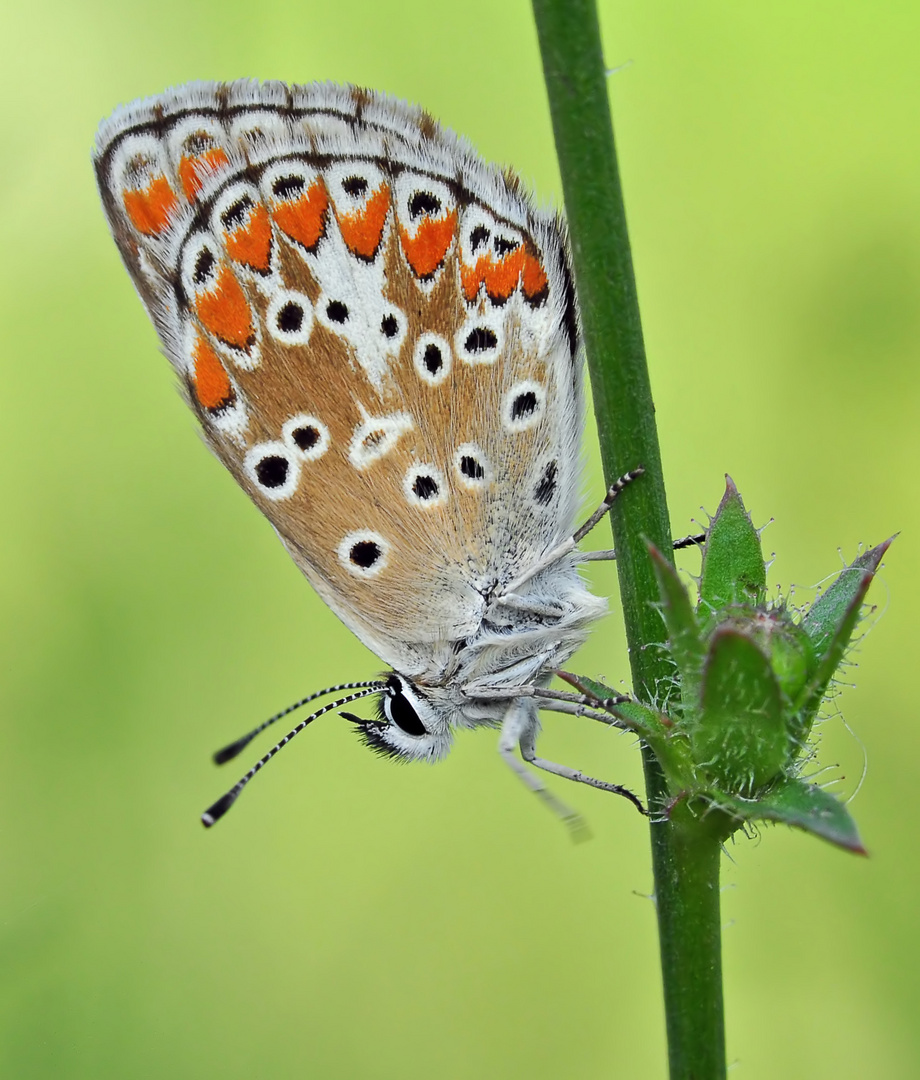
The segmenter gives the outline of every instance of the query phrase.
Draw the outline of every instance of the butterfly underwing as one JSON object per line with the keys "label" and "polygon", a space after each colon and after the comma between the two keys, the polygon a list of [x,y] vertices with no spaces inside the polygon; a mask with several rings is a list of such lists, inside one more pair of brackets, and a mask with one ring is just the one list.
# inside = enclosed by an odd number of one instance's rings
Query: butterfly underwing
{"label": "butterfly underwing", "polygon": [[545,768],[534,752],[539,704],[528,688],[544,687],[606,608],[581,581],[573,533],[578,505],[584,414],[579,323],[564,224],[558,215],[536,208],[515,176],[482,161],[467,142],[441,127],[423,110],[376,92],[330,84],[237,83],[192,83],[118,109],[98,130],[94,162],[104,209],[119,251],[211,449],[270,522],[284,546],[323,600],[392,671],[362,691],[380,694],[379,716],[356,723],[372,748],[402,758],[437,760],[448,751],[456,728],[500,725],[502,753],[536,790],[551,798],[512,751]]}

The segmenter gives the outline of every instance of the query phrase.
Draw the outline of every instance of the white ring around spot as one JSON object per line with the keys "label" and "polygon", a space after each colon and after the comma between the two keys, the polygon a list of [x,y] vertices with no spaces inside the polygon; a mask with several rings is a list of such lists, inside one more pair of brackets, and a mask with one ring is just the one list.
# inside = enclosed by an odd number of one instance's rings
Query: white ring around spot
{"label": "white ring around spot", "polygon": [[[110,167],[110,184],[122,198],[127,191],[145,191],[152,181],[161,177],[169,183],[168,170],[164,150],[160,142],[150,135],[135,135],[124,140],[114,153]],[[181,211],[181,205],[178,200],[171,216],[176,217]],[[124,210],[123,200],[120,208]],[[154,233],[153,240],[158,237]],[[131,167],[136,162],[136,168]],[[132,228],[136,228],[132,222]]]}
{"label": "white ring around spot", "polygon": [[[492,471],[488,461],[482,449],[477,444],[467,443],[460,446],[454,454],[454,463],[456,474],[461,484],[468,489],[477,491],[492,481]],[[461,464],[463,457],[472,457],[483,470],[483,477],[471,477],[462,472]]]}
{"label": "white ring around spot", "polygon": [[[307,345],[311,336],[313,320],[313,307],[306,295],[292,290],[280,290],[274,292],[266,311],[266,325],[269,333],[275,340],[287,345]],[[296,330],[288,331],[281,328],[278,324],[279,316],[288,304],[293,304],[302,310],[302,319],[300,327]]]}
{"label": "white ring around spot", "polygon": [[[201,294],[213,290],[217,282],[217,275],[222,266],[222,257],[215,240],[209,233],[199,232],[190,235],[184,243],[182,253],[181,284],[191,302]],[[200,282],[195,280],[196,266],[199,258],[205,250],[211,254],[212,261],[207,271],[207,279]]]}
{"label": "white ring around spot", "polygon": [[245,112],[232,121],[230,131],[232,142],[244,142],[252,144],[263,142],[291,141],[291,134],[289,127],[278,114],[266,110],[257,112]]}
{"label": "white ring around spot", "polygon": [[414,425],[410,415],[406,413],[394,413],[382,416],[371,416],[362,407],[363,421],[355,429],[349,448],[349,459],[354,467],[360,470],[387,454],[397,443],[401,436],[412,429]]}
{"label": "white ring around spot", "polygon": [[[390,305],[381,312],[379,328],[383,354],[389,356],[398,355],[406,336],[407,330],[407,322],[404,313],[397,307]],[[394,318],[397,328],[395,334],[389,337],[383,332],[383,322],[388,318]]]}
{"label": "white ring around spot", "polygon": [[[227,237],[232,235],[239,228],[248,224],[250,218],[262,201],[261,195],[257,188],[245,181],[239,181],[223,190],[214,205],[210,219],[212,231],[226,243]],[[244,219],[239,225],[229,228],[223,222],[222,215],[233,206],[244,198],[248,198],[250,206],[244,215]]]}
{"label": "white ring around spot", "polygon": [[[308,414],[299,414],[286,422],[282,428],[282,436],[287,447],[303,461],[312,461],[321,457],[329,447],[330,439],[328,428],[315,416]],[[318,432],[318,439],[312,446],[305,450],[298,445],[294,437],[294,432],[305,427],[311,427]]]}
{"label": "white ring around spot", "polygon": [[[259,493],[274,501],[278,501],[291,497],[299,484],[300,463],[284,442],[268,442],[255,445],[244,458],[244,470],[248,478]],[[284,483],[276,487],[267,487],[260,481],[257,469],[258,463],[268,457],[280,457],[285,459],[288,467]]]}
{"label": "white ring around spot", "polygon": [[[503,322],[501,318],[478,317],[469,320],[460,327],[455,336],[455,346],[457,354],[469,365],[491,364],[496,361],[501,353],[504,342],[504,333]],[[495,344],[479,350],[468,351],[466,344],[471,335],[478,330],[491,332],[495,339]]]}
{"label": "white ring around spot", "polygon": [[[379,534],[368,530],[360,530],[347,534],[342,540],[337,549],[337,554],[341,565],[353,575],[363,579],[368,579],[377,576],[385,567],[390,546],[386,540]],[[378,547],[380,554],[376,560],[371,566],[364,568],[353,562],[351,558],[351,552],[355,545],[361,543],[373,543]]]}
{"label": "white ring around spot", "polygon": [[[403,482],[403,489],[409,503],[426,509],[441,505],[447,500],[447,485],[443,475],[435,466],[428,464],[419,464],[411,467],[407,470]],[[437,490],[430,498],[423,498],[414,492],[414,486],[419,477],[429,477],[436,483]]]}
{"label": "white ring around spot", "polygon": [[[538,423],[543,414],[546,400],[546,392],[543,385],[533,380],[524,380],[514,385],[504,396],[502,407],[502,423],[506,430],[514,433],[518,433],[526,430]],[[518,398],[527,394],[533,394],[535,398],[535,407],[532,411],[518,417],[513,417],[514,405]]]}
{"label": "white ring around spot", "polygon": [[[452,353],[449,343],[442,337],[433,333],[425,333],[419,336],[413,351],[413,362],[416,370],[422,381],[432,386],[440,385],[449,376],[452,365]],[[440,351],[441,359],[441,367],[433,373],[428,369],[425,362],[425,354],[429,346],[434,346]]]}

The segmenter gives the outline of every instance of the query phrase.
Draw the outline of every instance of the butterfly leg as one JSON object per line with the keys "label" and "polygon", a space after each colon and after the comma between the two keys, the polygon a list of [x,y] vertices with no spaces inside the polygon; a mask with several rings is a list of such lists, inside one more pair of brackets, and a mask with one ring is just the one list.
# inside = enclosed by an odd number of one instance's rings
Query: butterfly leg
{"label": "butterfly leg", "polygon": [[581,816],[555,797],[537,776],[517,757],[516,750],[518,746],[523,747],[526,733],[535,729],[537,722],[535,709],[532,703],[520,699],[513,702],[506,713],[502,725],[498,748],[503,759],[527,786],[533,792],[562,820],[576,839],[581,839],[586,835],[587,829]]}
{"label": "butterfly leg", "polygon": [[647,815],[647,811],[637,796],[630,790],[623,786],[596,779],[570,767],[559,764],[537,756],[535,745],[536,731],[532,728],[523,733],[520,739],[520,749],[523,759],[535,767],[558,776],[622,796],[629,800],[643,815]]}
{"label": "butterfly leg", "polygon": [[[702,546],[706,538],[706,533],[697,533],[688,535],[672,542],[672,550],[679,550],[694,546]],[[580,562],[615,560],[617,552],[613,549],[580,553],[578,557]]]}
{"label": "butterfly leg", "polygon": [[613,503],[622,490],[645,472],[641,466],[624,474],[609,487],[604,499],[595,511],[571,537],[548,552],[503,589],[502,596],[507,596],[518,591],[520,587],[540,572],[575,550],[578,544],[598,523],[610,509]]}
{"label": "butterfly leg", "polygon": [[512,593],[504,593],[497,601],[501,606],[530,615],[534,615],[546,619],[560,619],[565,613],[565,606],[558,601],[548,600],[543,600]]}

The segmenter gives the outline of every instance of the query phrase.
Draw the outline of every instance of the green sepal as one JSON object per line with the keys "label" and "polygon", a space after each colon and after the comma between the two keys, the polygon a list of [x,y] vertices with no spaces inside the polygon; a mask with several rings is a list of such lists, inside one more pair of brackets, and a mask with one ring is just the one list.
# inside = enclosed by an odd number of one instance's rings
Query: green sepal
{"label": "green sepal", "polygon": [[699,611],[701,620],[708,622],[721,609],[737,605],[756,606],[764,601],[766,588],[766,572],[759,535],[731,478],[726,475],[726,490],[707,531],[702,562]]}
{"label": "green sepal", "polygon": [[804,741],[821,704],[831,679],[843,659],[859,617],[864,598],[879,565],[894,537],[861,554],[814,603],[802,621],[802,627],[812,643],[815,659],[814,673],[794,704],[798,715],[796,739]]}
{"label": "green sepal", "polygon": [[[693,768],[689,753],[689,746],[685,738],[675,738],[676,731],[674,723],[667,715],[654,708],[635,701],[627,701],[605,707],[605,711],[628,726],[655,754],[674,788],[681,789],[692,782]],[[621,695],[598,681],[578,674],[575,678],[580,689],[601,702]]]}
{"label": "green sepal", "polygon": [[815,669],[814,649],[811,640],[801,625],[793,622],[779,612],[771,625],[771,632],[767,640],[769,647],[772,668],[784,695],[784,699],[792,708]]}
{"label": "green sepal", "polygon": [[781,691],[768,659],[761,650],[744,632],[727,625],[718,628],[713,634],[702,677],[701,708],[691,730],[694,759],[717,784],[735,792],[753,793],[776,777],[786,762],[789,742],[785,726]]}
{"label": "green sepal", "polygon": [[653,544],[647,544],[661,597],[660,608],[667,632],[670,654],[678,669],[680,677],[680,691],[684,710],[691,711],[698,709],[700,701],[700,681],[705,651],[698,623],[688,591],[680,580],[676,570]]}
{"label": "green sepal", "polygon": [[782,779],[767,792],[754,800],[747,800],[717,792],[711,792],[709,797],[713,805],[743,821],[769,820],[805,830],[851,852],[867,854],[858,833],[856,826],[845,805],[830,793],[821,788],[800,779]]}
{"label": "green sepal", "polygon": [[[636,734],[647,740],[666,735],[671,722],[667,717],[654,708],[630,701],[609,706],[606,710],[623,719]],[[620,693],[595,680],[582,675],[575,676],[579,690],[596,698],[599,706],[605,701],[622,697]]]}

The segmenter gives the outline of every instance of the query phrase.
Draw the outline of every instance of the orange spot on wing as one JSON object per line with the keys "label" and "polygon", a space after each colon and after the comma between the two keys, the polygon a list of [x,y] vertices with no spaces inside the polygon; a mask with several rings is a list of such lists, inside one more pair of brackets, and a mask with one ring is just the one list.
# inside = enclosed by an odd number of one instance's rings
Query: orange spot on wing
{"label": "orange spot on wing", "polygon": [[490,255],[479,257],[474,265],[461,268],[461,283],[465,298],[470,302],[475,299],[482,284],[485,284],[488,296],[495,302],[504,302],[511,295],[519,281],[524,260],[524,252],[520,246],[496,261]]}
{"label": "orange spot on wing", "polygon": [[197,335],[193,351],[194,390],[196,398],[205,410],[220,410],[233,402],[235,395],[228,373],[215,352],[203,337]]}
{"label": "orange spot on wing", "polygon": [[203,325],[219,339],[234,347],[246,349],[251,345],[255,338],[250,308],[240,284],[230,269],[224,266],[219,269],[214,287],[198,296],[195,301],[195,309]]}
{"label": "orange spot on wing", "polygon": [[519,282],[524,262],[524,252],[523,247],[519,246],[512,251],[503,256],[497,263],[491,263],[484,273],[484,279],[488,296],[494,301],[503,302],[507,300]]}
{"label": "orange spot on wing", "polygon": [[456,211],[452,211],[443,218],[437,219],[426,217],[420,222],[414,238],[409,235],[406,230],[400,228],[400,240],[408,262],[417,275],[422,278],[428,277],[436,271],[443,261],[455,234],[457,219]]}
{"label": "orange spot on wing", "polygon": [[247,222],[225,236],[226,250],[233,260],[249,266],[258,271],[268,271],[270,264],[271,242],[271,226],[267,210],[261,202],[251,209]]}
{"label": "orange spot on wing", "polygon": [[545,296],[548,286],[548,280],[544,269],[539,260],[529,253],[525,253],[524,261],[521,278],[521,283],[525,297],[529,300],[535,300]]}
{"label": "orange spot on wing", "polygon": [[126,213],[134,226],[145,235],[158,235],[167,229],[172,215],[178,205],[178,199],[165,176],[160,175],[152,179],[146,189],[125,191],[122,197]]}
{"label": "orange spot on wing", "polygon": [[460,271],[462,291],[466,300],[472,303],[484,283],[489,298],[494,302],[502,303],[508,299],[520,282],[525,296],[529,301],[539,301],[545,294],[548,284],[546,275],[541,263],[522,246],[519,246],[496,261],[489,255],[478,258],[473,266],[462,266]]}
{"label": "orange spot on wing", "polygon": [[380,243],[390,205],[390,193],[386,185],[381,185],[368,199],[363,211],[352,214],[335,214],[346,245],[352,253],[368,260],[374,258]]}
{"label": "orange spot on wing", "polygon": [[279,228],[289,237],[308,249],[312,250],[325,233],[325,226],[328,203],[328,194],[321,180],[317,179],[304,194],[295,200],[282,202],[273,209],[272,216]]}
{"label": "orange spot on wing", "polygon": [[195,200],[205,180],[210,174],[228,163],[228,156],[221,147],[213,147],[193,156],[183,155],[179,162],[178,173],[186,197],[191,201]]}
{"label": "orange spot on wing", "polygon": [[472,302],[476,297],[484,278],[486,269],[492,261],[484,257],[480,257],[473,266],[461,265],[460,273],[462,290],[465,298],[468,302]]}

